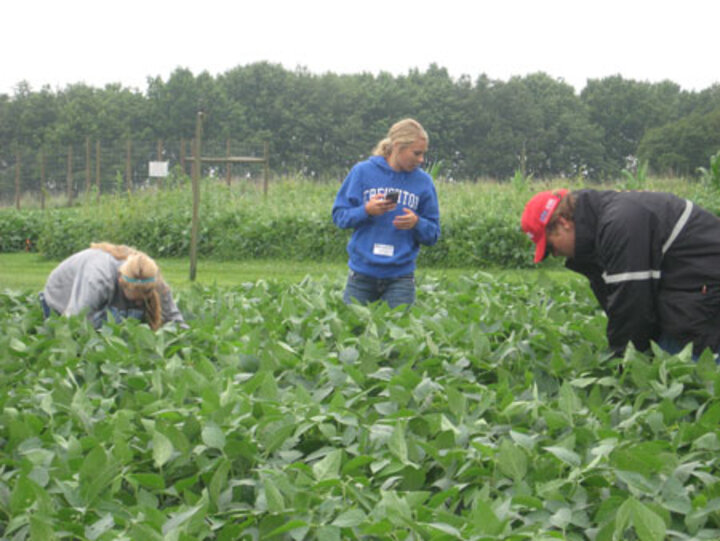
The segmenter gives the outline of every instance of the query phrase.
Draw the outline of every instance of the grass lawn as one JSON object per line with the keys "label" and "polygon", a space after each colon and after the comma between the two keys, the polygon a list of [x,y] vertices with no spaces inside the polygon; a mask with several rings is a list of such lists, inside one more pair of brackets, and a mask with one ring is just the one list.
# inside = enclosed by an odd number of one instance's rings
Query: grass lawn
{"label": "grass lawn", "polygon": [[[200,284],[224,286],[228,287],[247,282],[254,282],[260,279],[292,283],[300,281],[307,276],[319,278],[325,276],[343,281],[347,269],[346,263],[325,263],[310,261],[264,260],[230,261],[198,260],[196,271],[196,282]],[[41,290],[49,274],[59,262],[45,259],[38,254],[21,252],[0,254],[0,290]],[[536,270],[500,270],[473,268],[455,268],[451,269],[431,268],[418,268],[417,277],[419,283],[425,276],[453,280],[462,275],[470,275],[481,271],[490,273],[509,281],[538,279],[544,276],[559,280],[576,279],[576,275],[564,270],[554,267],[550,269],[540,268]],[[167,282],[175,289],[190,288],[189,271],[189,259],[156,259]]]}

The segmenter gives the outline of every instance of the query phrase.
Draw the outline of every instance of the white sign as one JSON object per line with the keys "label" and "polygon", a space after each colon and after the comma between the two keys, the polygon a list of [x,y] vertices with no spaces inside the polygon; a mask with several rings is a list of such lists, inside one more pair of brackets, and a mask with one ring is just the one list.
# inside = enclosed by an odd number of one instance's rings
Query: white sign
{"label": "white sign", "polygon": [[149,177],[168,177],[168,169],[169,161],[150,161],[149,164]]}

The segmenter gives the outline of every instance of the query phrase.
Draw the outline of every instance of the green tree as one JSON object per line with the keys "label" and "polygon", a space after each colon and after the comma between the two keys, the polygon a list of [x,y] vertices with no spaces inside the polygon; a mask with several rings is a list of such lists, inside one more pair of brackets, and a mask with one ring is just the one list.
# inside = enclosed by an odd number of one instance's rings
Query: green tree
{"label": "green tree", "polygon": [[582,173],[597,175],[602,168],[602,147],[598,131],[591,124],[586,110],[570,85],[554,79],[543,73],[537,73],[523,78],[514,76],[507,83],[497,82],[486,85],[480,94],[480,113],[477,117],[482,126],[474,142],[478,149],[474,162],[480,164],[484,174],[498,178],[509,178],[518,170],[524,174],[542,178],[559,175],[572,176]]}
{"label": "green tree", "polygon": [[5,98],[4,116],[0,131],[4,145],[17,144],[24,146],[38,148],[44,144],[53,126],[59,122],[58,97],[52,93],[49,87],[45,86],[40,91],[34,92],[28,82],[22,82],[16,86],[14,96],[10,99]]}
{"label": "green tree", "polygon": [[202,112],[205,116],[204,127],[204,135],[207,139],[231,137],[232,134],[225,120],[227,112],[231,109],[222,87],[206,71],[195,77],[189,69],[177,68],[170,76],[167,82],[158,77],[148,80],[149,115],[154,127],[155,136],[163,139],[194,138],[198,113]]}
{"label": "green tree", "polygon": [[626,160],[637,155],[639,143],[647,130],[677,119],[680,113],[680,89],[678,85],[668,81],[656,84],[627,80],[618,75],[596,80],[589,80],[581,95],[581,99],[588,109],[591,121],[602,130],[602,140],[606,155],[609,175],[617,175],[626,165]]}
{"label": "green tree", "polygon": [[694,175],[699,167],[706,167],[711,157],[720,150],[720,107],[707,114],[696,112],[680,120],[647,131],[639,146],[638,153],[640,159],[648,162],[653,171],[670,175],[689,176]]}
{"label": "green tree", "polygon": [[443,169],[448,175],[458,177],[465,174],[464,157],[468,150],[466,135],[474,119],[466,113],[472,102],[472,83],[466,75],[455,82],[445,69],[432,63],[424,73],[412,69],[404,80],[409,88],[410,99],[409,114],[421,122],[431,137],[428,159],[431,162],[443,161]]}

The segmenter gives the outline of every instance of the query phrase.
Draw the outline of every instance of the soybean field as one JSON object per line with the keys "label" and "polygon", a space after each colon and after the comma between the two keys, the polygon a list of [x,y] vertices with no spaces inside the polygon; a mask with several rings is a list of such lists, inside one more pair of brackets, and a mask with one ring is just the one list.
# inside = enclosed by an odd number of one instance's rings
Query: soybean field
{"label": "soybean field", "polygon": [[224,287],[195,284],[175,293],[190,328],[165,327],[156,333],[133,320],[94,331],[83,317],[43,319],[33,291],[0,292],[0,538],[11,540],[396,540],[691,540],[720,538],[718,370],[711,355],[693,363],[688,350],[674,357],[656,349],[646,355],[630,349],[622,359],[606,354],[605,319],[583,281],[528,273],[528,280],[505,280],[492,273],[470,272],[450,279],[428,276],[418,283],[418,303],[410,310],[342,304],[342,280],[336,277],[306,278],[290,284],[265,279]]}

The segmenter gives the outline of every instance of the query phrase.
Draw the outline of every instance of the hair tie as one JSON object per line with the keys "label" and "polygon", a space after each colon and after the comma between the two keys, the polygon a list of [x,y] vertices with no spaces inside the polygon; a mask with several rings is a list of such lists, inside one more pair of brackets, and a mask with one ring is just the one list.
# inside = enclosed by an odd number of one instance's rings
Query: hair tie
{"label": "hair tie", "polygon": [[132,278],[122,273],[122,277],[126,282],[131,283],[150,283],[155,282],[156,278],[157,277],[141,278]]}

